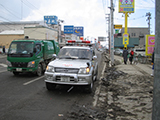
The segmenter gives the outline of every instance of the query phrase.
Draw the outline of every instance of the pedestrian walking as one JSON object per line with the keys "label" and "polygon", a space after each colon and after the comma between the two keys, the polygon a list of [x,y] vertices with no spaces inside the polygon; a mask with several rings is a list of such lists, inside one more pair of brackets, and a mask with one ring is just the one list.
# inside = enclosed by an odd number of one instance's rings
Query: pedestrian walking
{"label": "pedestrian walking", "polygon": [[122,55],[124,60],[124,64],[127,64],[127,61],[128,57],[127,59],[128,53],[128,49],[127,51],[126,46],[123,51],[123,54]]}
{"label": "pedestrian walking", "polygon": [[3,46],[3,54],[5,54],[5,46]]}
{"label": "pedestrian walking", "polygon": [[132,64],[134,53],[132,49],[131,49],[130,53],[130,57],[129,58],[130,64]]}
{"label": "pedestrian walking", "polygon": [[153,51],[151,65],[152,63],[152,72],[151,76],[154,76],[154,51]]}

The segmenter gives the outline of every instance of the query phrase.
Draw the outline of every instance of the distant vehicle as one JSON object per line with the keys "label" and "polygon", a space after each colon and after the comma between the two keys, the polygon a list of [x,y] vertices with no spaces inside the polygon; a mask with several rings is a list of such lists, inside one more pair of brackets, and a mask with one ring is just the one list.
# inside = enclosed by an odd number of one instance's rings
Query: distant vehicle
{"label": "distant vehicle", "polygon": [[145,54],[145,48],[134,48],[134,52],[135,56],[140,56],[138,57],[143,56],[144,58]]}
{"label": "distant vehicle", "polygon": [[122,56],[123,52],[123,50],[121,49],[115,49],[114,52],[115,55],[119,55]]}
{"label": "distant vehicle", "polygon": [[30,39],[26,38],[28,39],[13,40],[10,45],[7,55],[7,63],[8,65],[7,70],[11,72],[13,72],[14,75],[18,75],[21,73],[29,72],[34,73],[35,73],[39,76],[41,76],[44,71],[45,71],[46,67],[51,60],[53,60],[53,54],[58,54],[60,48],[59,47],[58,43],[53,40],[40,40]]}
{"label": "distant vehicle", "polygon": [[57,84],[58,85],[71,85],[85,86],[85,87],[87,90],[87,92],[92,92],[93,87],[93,83],[97,78],[98,70],[98,66],[97,57],[94,50],[92,47],[78,46],[63,46],[65,47],[61,48],[59,53],[57,57],[54,61],[52,61],[49,63],[45,72],[45,78],[46,88],[49,90],[54,90]]}

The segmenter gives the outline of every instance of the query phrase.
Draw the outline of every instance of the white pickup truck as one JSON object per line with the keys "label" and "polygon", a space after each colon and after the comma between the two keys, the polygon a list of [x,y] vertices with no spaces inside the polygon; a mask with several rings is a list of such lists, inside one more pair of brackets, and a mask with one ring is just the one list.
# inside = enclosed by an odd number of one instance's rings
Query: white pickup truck
{"label": "white pickup truck", "polygon": [[55,89],[56,85],[71,85],[75,86],[76,85],[81,86],[85,86],[87,92],[92,92],[93,87],[93,83],[97,78],[98,71],[98,67],[97,56],[95,55],[95,51],[90,47],[71,46],[66,46],[62,48],[59,53],[55,60],[49,63],[45,72],[45,79],[46,87],[48,90],[52,90]]}

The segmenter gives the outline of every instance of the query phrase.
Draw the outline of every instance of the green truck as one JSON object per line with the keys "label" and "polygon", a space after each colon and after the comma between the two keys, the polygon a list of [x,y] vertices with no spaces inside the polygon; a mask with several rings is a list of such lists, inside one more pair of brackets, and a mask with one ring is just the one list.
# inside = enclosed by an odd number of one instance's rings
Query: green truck
{"label": "green truck", "polygon": [[7,70],[11,72],[13,72],[14,75],[18,75],[21,73],[26,73],[26,72],[30,73],[34,73],[40,76],[43,74],[49,62],[54,59],[54,54],[56,54],[57,55],[60,49],[59,44],[53,40],[40,40],[32,39],[24,38],[26,39],[14,40],[12,41],[9,48],[7,55],[7,66],[8,64]]}

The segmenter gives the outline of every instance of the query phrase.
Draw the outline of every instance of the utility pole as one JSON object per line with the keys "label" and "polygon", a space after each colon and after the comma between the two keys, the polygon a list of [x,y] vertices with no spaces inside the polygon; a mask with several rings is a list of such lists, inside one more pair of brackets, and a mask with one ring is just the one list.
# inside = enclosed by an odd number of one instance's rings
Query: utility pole
{"label": "utility pole", "polygon": [[149,11],[147,14],[146,12],[146,16],[148,16],[146,21],[148,21],[148,33],[150,36],[150,25],[151,13]]}
{"label": "utility pole", "polygon": [[108,21],[108,35],[109,47],[109,54],[110,52],[110,14],[105,14],[109,16],[107,18],[106,16],[106,21]]}
{"label": "utility pole", "polygon": [[110,20],[111,24],[110,29],[111,30],[110,33],[110,42],[111,40],[110,45],[110,55],[111,61],[111,65],[114,65],[114,35],[113,30],[114,26],[113,21],[113,15],[114,9],[113,4],[113,0],[111,0],[110,14]]}
{"label": "utility pole", "polygon": [[159,30],[160,22],[160,10],[159,12],[160,6],[160,0],[156,0],[155,3],[155,12],[156,10],[155,15],[156,13],[155,26],[156,26],[155,29],[155,46],[154,61],[154,77],[153,92],[153,101],[152,116],[152,120],[160,120],[160,100],[159,102],[160,98],[160,51],[159,53],[160,49],[160,28]]}
{"label": "utility pole", "polygon": [[21,0],[21,21],[23,18],[23,0]]}

